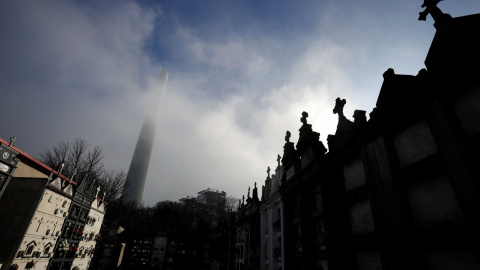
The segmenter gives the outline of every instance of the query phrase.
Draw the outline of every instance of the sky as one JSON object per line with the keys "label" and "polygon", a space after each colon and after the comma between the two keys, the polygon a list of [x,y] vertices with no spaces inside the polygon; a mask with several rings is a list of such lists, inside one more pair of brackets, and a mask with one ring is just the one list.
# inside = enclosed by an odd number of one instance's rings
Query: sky
{"label": "sky", "polygon": [[[430,15],[425,22],[417,20],[423,1],[372,0],[360,1],[338,0],[238,0],[232,1],[156,0],[107,0],[103,1],[3,1],[0,7],[0,85],[2,117],[1,138],[17,137],[16,146],[34,156],[60,142],[80,138],[103,148],[105,168],[128,171],[131,159],[144,117],[152,104],[159,104],[156,136],[143,198],[147,206],[163,200],[177,200],[208,188],[224,191],[230,196],[241,198],[254,183],[260,188],[267,176],[267,167],[275,169],[277,154],[283,155],[285,131],[290,130],[293,143],[298,140],[301,112],[308,111],[308,121],[327,147],[326,137],[336,132],[337,116],[332,113],[337,96],[347,100],[345,115],[351,119],[355,109],[367,111],[367,118],[374,106],[383,81],[382,74],[390,67],[398,74],[416,75],[421,69],[435,32]],[[480,13],[480,2],[473,0],[446,0],[438,4],[442,11],[455,17]],[[161,84],[157,77],[163,67],[170,72],[165,94],[159,99]]]}

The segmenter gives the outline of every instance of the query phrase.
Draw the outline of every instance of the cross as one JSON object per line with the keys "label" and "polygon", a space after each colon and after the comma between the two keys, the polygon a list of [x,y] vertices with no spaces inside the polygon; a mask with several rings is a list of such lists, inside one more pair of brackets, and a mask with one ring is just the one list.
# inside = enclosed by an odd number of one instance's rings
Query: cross
{"label": "cross", "polygon": [[13,146],[14,142],[15,144],[16,138],[15,137],[11,137],[10,140],[8,147],[9,146]]}
{"label": "cross", "polygon": [[62,162],[58,171],[58,176],[59,178],[61,174],[65,165],[65,164],[66,163]]}
{"label": "cross", "polygon": [[54,234],[58,221],[54,224],[54,228],[53,228],[51,236],[54,236]]}
{"label": "cross", "polygon": [[335,106],[332,113],[340,115],[338,116],[342,118],[344,117],[343,109],[346,103],[346,101],[345,99],[341,100],[341,99],[337,97]]}
{"label": "cross", "polygon": [[291,142],[289,140],[291,136],[291,133],[288,131],[286,131],[286,134],[285,139],[287,143]]}
{"label": "cross", "polygon": [[437,21],[443,13],[442,12],[437,6],[437,5],[441,0],[424,0],[424,4],[420,7],[426,7],[425,10],[419,13],[420,16],[419,16],[418,20],[425,21],[428,14],[432,14],[431,15],[435,21]]}
{"label": "cross", "polygon": [[277,155],[277,160],[278,166],[280,166],[281,156],[279,155]]}
{"label": "cross", "polygon": [[302,117],[300,118],[301,122],[305,125],[307,124],[307,121],[308,113],[304,111],[303,113],[302,111]]}
{"label": "cross", "polygon": [[72,181],[73,181],[74,178],[77,173],[77,168],[74,168],[71,179],[69,180]]}
{"label": "cross", "polygon": [[43,222],[43,217],[38,221],[39,223],[39,224],[37,228],[36,232],[38,232],[40,227]]}
{"label": "cross", "polygon": [[267,170],[268,178],[270,178],[270,168],[268,165]]}

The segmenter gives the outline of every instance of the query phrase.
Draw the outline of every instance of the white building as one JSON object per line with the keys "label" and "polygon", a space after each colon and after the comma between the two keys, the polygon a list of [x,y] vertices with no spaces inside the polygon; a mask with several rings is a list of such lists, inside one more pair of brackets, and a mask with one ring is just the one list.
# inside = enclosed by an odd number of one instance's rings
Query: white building
{"label": "white building", "polygon": [[270,176],[270,167],[268,170],[268,175],[265,184],[262,188],[262,203],[260,207],[261,221],[261,257],[260,266],[262,270],[271,270],[284,269],[284,240],[283,207],[279,190],[283,173],[283,168],[280,164],[280,156],[277,157],[278,164],[274,175]]}
{"label": "white building", "polygon": [[[93,256],[95,251],[96,239],[101,236],[99,233],[104,219],[106,203],[105,204],[104,200],[98,197],[98,194],[100,190],[100,186],[97,189],[97,195],[91,206],[84,229],[82,240],[78,244],[78,250],[73,261],[72,265],[73,267],[77,266],[81,270],[87,270],[90,264],[91,259]],[[103,198],[105,197],[105,191],[103,194]]]}
{"label": "white building", "polygon": [[[54,247],[60,232],[72,200],[72,186],[77,184],[69,179],[56,172],[50,168],[22,151],[16,147],[11,147],[18,152],[17,158],[20,160],[9,184],[6,188],[5,192],[0,201],[0,243],[0,269],[7,269],[14,264],[18,265],[18,269],[27,269],[35,267],[35,269],[45,269],[53,253]],[[61,176],[53,178],[54,173]]]}

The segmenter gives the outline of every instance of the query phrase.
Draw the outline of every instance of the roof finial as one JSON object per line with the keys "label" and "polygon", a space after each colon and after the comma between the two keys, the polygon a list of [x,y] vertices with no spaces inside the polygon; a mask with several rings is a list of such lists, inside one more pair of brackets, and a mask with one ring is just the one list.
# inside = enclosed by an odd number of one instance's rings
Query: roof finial
{"label": "roof finial", "polygon": [[291,133],[288,131],[286,131],[285,141],[288,143],[290,142],[289,139],[290,141]]}
{"label": "roof finial", "polygon": [[16,138],[17,137],[12,137],[11,136],[10,141],[8,146],[10,146],[8,147],[13,146],[14,142],[15,144]]}
{"label": "roof finial", "polygon": [[248,188],[247,198],[250,198],[250,185]]}
{"label": "roof finial", "polygon": [[343,118],[344,116],[343,109],[346,103],[346,101],[344,98],[343,100],[338,97],[337,97],[335,106],[333,110],[334,115],[335,114],[338,114],[340,118]]}
{"label": "roof finial", "polygon": [[[270,168],[268,165],[267,169],[267,173],[269,179],[270,177]],[[256,183],[255,184],[256,186]]]}
{"label": "roof finial", "polygon": [[65,162],[62,161],[62,162],[59,167],[60,167],[58,170],[58,176],[59,178],[61,174],[65,165]]}
{"label": "roof finial", "polygon": [[278,153],[277,158],[277,164],[279,168],[280,165],[281,157]]}
{"label": "roof finial", "polygon": [[434,25],[437,30],[445,30],[447,26],[449,21],[452,17],[448,14],[444,14],[437,6],[437,5],[441,0],[424,0],[424,4],[420,7],[425,7],[425,10],[419,13],[419,17],[418,20],[425,21],[428,14],[430,14],[435,22]]}
{"label": "roof finial", "polygon": [[307,121],[308,113],[304,111],[303,113],[302,111],[302,118],[300,118],[300,119],[304,126],[305,125],[307,124]]}
{"label": "roof finial", "polygon": [[74,168],[72,175],[70,179],[70,180],[72,183],[75,176],[77,173],[77,168]]}

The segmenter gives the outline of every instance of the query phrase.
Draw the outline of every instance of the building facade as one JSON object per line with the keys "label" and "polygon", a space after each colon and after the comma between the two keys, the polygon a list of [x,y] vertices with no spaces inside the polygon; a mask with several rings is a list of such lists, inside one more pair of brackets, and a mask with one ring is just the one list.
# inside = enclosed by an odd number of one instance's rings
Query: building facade
{"label": "building facade", "polygon": [[[480,14],[454,18],[442,13],[435,5],[434,1],[426,1],[427,13],[432,11],[437,31],[425,61],[425,67],[416,75],[402,75],[389,68],[384,74],[384,79],[376,104],[367,121],[366,111],[356,110],[352,119],[342,113],[347,100],[336,98],[332,113],[337,114],[338,122],[335,134],[327,137],[329,152],[320,140],[320,136],[307,121],[308,113],[302,114],[298,143],[290,142],[290,131],[286,136],[281,166],[283,171],[280,177],[279,196],[272,193],[273,177],[267,177],[260,207],[261,224],[255,224],[247,209],[249,205],[241,203],[237,225],[236,270],[255,266],[251,264],[255,248],[251,238],[256,225],[261,231],[261,269],[352,269],[356,270],[445,269],[480,269],[479,227],[480,223],[480,173],[477,168],[480,160],[480,85],[478,78],[479,67],[472,64],[480,61],[479,41],[475,37],[480,27]],[[272,254],[279,243],[273,236],[276,213],[280,212],[282,265],[273,265]]]}
{"label": "building facade", "polygon": [[[61,170],[55,171],[14,146],[11,146],[19,161],[12,178],[0,200],[0,237],[3,241],[0,245],[0,269],[9,269],[13,264],[22,269],[37,268],[45,269],[52,256],[55,244],[58,238],[72,199],[73,187],[77,184],[61,174]],[[4,139],[0,141],[4,145]]]}
{"label": "building facade", "polygon": [[[95,188],[92,180],[84,178],[75,190],[70,207],[55,247],[55,251],[47,269],[56,270],[68,270],[75,266],[72,262],[77,258],[88,257],[87,261],[94,255],[94,248],[86,247],[84,246],[88,243],[84,242],[81,248],[80,243],[85,239],[89,239],[93,231],[89,231],[90,235],[86,235],[88,227],[86,226],[95,226],[95,222],[101,225],[103,221],[103,216],[99,216],[100,220],[93,222],[93,218],[88,219],[92,206],[97,199],[100,188]],[[89,265],[83,265],[83,260],[78,260],[82,262],[82,266],[84,270]],[[90,225],[86,224],[90,221]]]}
{"label": "building facade", "polygon": [[246,202],[243,200],[237,211],[236,224],[235,255],[235,269],[239,270],[248,269],[260,269],[260,251],[261,247],[260,242],[260,214],[259,210],[260,202],[257,188],[255,183],[251,198],[250,196],[250,186],[249,188]]}
{"label": "building facade", "polygon": [[78,267],[78,270],[85,270],[89,269],[90,263],[93,256],[95,254],[96,242],[100,237],[101,239],[100,231],[104,218],[105,213],[106,203],[103,198],[105,198],[105,191],[102,198],[98,197],[100,191],[100,187],[97,187],[97,195],[91,204],[84,229],[84,232],[78,244],[78,250],[72,263],[73,267]]}
{"label": "building facade", "polygon": [[270,168],[267,169],[268,175],[265,184],[262,188],[262,202],[260,206],[261,224],[261,252],[260,265],[262,270],[272,270],[283,269],[284,255],[285,246],[283,242],[285,238],[283,234],[284,230],[283,205],[279,189],[281,182],[281,177],[283,174],[283,168],[280,163],[280,155],[277,160],[278,164],[274,174],[270,178]]}

